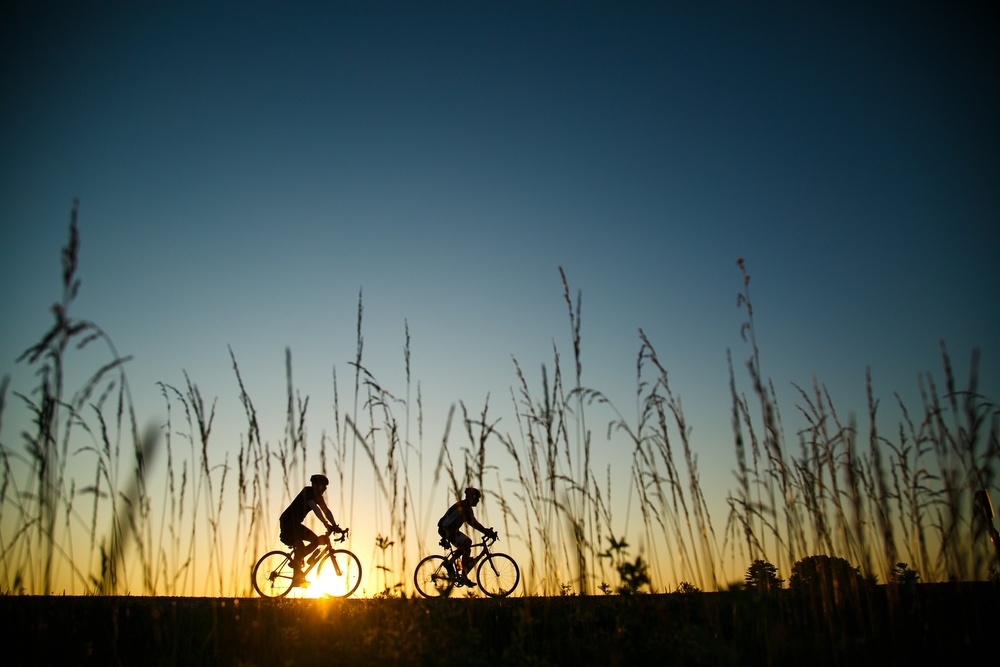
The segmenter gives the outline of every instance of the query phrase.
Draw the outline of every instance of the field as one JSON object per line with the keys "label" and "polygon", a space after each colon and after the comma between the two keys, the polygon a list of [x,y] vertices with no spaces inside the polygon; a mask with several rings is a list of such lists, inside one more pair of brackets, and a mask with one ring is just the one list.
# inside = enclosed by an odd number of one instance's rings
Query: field
{"label": "field", "polygon": [[[408,330],[404,349],[407,385],[391,393],[364,368],[361,300],[358,305],[353,410],[341,411],[334,368],[334,424],[311,444],[305,427],[309,401],[294,390],[290,350],[287,359],[288,403],[284,435],[271,441],[263,436],[235,356],[229,351],[247,425],[235,457],[219,453],[213,438],[214,401],[206,402],[191,377],[181,389],[161,383],[167,423],[141,434],[125,371],[127,363],[97,324],[69,315],[81,283],[76,277],[79,238],[75,208],[63,257],[63,299],[53,309],[55,324],[20,359],[35,371],[37,387],[10,391],[6,379],[0,385],[0,420],[12,397],[32,418],[18,445],[0,441],[0,628],[29,647],[19,660],[79,664],[311,664],[346,661],[368,664],[731,664],[902,664],[931,656],[952,661],[985,646],[1000,622],[1000,552],[988,492],[998,493],[1000,409],[978,391],[978,358],[974,353],[967,388],[961,388],[942,344],[943,383],[921,378],[921,411],[906,411],[895,432],[881,431],[871,378],[867,377],[867,427],[839,416],[821,383],[799,392],[806,428],[786,437],[772,384],[761,369],[746,267],[738,261],[750,390],[742,390],[729,360],[735,478],[724,526],[710,516],[685,415],[653,345],[640,329],[636,371],[638,417],[626,420],[601,392],[581,384],[581,302],[562,275],[574,351],[568,364],[556,358],[540,389],[530,387],[515,360],[516,389],[511,392],[520,437],[496,430],[488,399],[480,412],[452,406],[441,446],[428,451],[408,439],[409,423],[422,421],[420,390],[411,398]],[[353,547],[360,556],[371,549],[363,600],[266,600],[250,597],[247,573],[258,555],[275,546],[277,505],[289,496],[317,461],[339,489],[353,489],[358,458],[375,479],[379,519],[373,544]],[[418,529],[425,458],[428,471],[456,497],[466,485],[478,486],[503,515],[498,527],[521,565],[522,582],[513,599],[415,600],[409,583],[416,553],[430,552]],[[607,428],[631,448],[629,497],[641,517],[638,554],[621,533],[621,519],[612,513],[610,474],[593,470],[590,430]],[[66,386],[74,352],[104,344],[108,356],[78,388]],[[146,463],[157,453],[166,460],[161,478],[150,479]],[[96,463],[77,480],[70,459],[79,456]],[[448,444],[452,423],[467,439],[464,445]],[[613,419],[595,427],[597,407]]]}
{"label": "field", "polygon": [[481,599],[267,600],[255,598],[81,597],[0,597],[0,628],[20,645],[20,659],[9,654],[7,664],[294,665],[332,664],[443,665],[634,665],[638,664],[717,665],[882,665],[927,664],[930,659],[954,664],[990,649],[1000,620],[1000,588],[991,583],[923,584],[907,589],[885,586],[847,594],[838,602],[817,596],[797,596],[786,590],[767,597],[744,591],[636,596],[518,598],[498,601]]}

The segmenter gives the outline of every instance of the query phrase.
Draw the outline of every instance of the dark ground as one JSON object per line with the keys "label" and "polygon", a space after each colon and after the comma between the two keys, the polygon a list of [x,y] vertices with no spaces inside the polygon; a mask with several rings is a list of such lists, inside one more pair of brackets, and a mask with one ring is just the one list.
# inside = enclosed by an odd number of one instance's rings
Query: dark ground
{"label": "dark ground", "polygon": [[658,664],[781,665],[873,665],[952,664],[996,651],[1000,622],[1000,587],[986,583],[916,585],[906,588],[880,586],[837,596],[794,594],[786,590],[771,596],[740,592],[594,597],[490,599],[286,600],[142,597],[0,597],[0,625],[6,648],[5,665],[181,665],[204,664],[241,665],[437,664],[446,665],[630,665]]}

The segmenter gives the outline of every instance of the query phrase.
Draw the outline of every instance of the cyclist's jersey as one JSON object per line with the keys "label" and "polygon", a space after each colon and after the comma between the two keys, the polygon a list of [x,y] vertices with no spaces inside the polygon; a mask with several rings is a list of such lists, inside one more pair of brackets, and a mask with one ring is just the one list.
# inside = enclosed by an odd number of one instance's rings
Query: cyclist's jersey
{"label": "cyclist's jersey", "polygon": [[311,486],[307,486],[301,491],[284,511],[281,515],[279,521],[282,523],[288,523],[301,524],[304,520],[311,510],[309,502],[316,500],[314,491]]}
{"label": "cyclist's jersey", "polygon": [[459,529],[466,523],[470,523],[475,520],[472,508],[466,500],[460,500],[450,507],[444,516],[439,520],[438,525],[439,529],[451,532]]}

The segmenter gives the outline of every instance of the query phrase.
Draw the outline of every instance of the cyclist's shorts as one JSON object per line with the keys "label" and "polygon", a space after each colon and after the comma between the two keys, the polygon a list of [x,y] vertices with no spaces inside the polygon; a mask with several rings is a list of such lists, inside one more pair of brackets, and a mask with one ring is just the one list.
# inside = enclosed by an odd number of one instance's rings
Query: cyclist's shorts
{"label": "cyclist's shorts", "polygon": [[281,522],[279,538],[281,542],[290,547],[294,547],[298,546],[303,542],[316,543],[319,538],[314,532],[302,524]]}
{"label": "cyclist's shorts", "polygon": [[439,533],[443,538],[447,540],[456,547],[460,549],[471,546],[472,540],[465,534],[457,530],[448,530],[444,527],[439,528]]}

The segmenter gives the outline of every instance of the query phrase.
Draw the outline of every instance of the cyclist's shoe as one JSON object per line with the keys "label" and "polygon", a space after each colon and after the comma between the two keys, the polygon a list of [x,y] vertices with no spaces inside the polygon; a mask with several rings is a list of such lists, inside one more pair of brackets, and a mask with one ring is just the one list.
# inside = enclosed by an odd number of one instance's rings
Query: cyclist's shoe
{"label": "cyclist's shoe", "polygon": [[291,584],[292,587],[299,587],[306,588],[311,584],[305,578],[304,574],[300,572],[296,572],[293,576]]}
{"label": "cyclist's shoe", "polygon": [[457,585],[462,586],[473,588],[476,584],[473,582],[466,576],[463,574],[459,574],[457,581]]}

